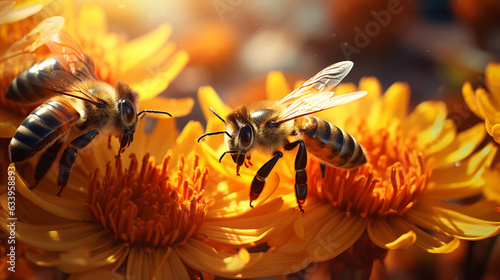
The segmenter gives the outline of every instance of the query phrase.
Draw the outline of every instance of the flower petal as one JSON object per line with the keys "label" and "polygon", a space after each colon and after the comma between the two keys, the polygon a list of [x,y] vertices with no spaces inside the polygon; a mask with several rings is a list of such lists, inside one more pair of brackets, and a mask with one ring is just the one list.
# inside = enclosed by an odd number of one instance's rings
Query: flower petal
{"label": "flower petal", "polygon": [[273,71],[268,74],[266,81],[266,94],[268,100],[277,101],[281,99],[291,92],[291,90],[286,79],[284,75],[281,71]]}
{"label": "flower petal", "polygon": [[401,120],[407,116],[408,112],[409,103],[410,95],[410,89],[408,84],[399,82],[396,82],[389,87],[383,96],[383,110],[381,114],[379,126],[384,126],[390,123],[394,120]]}
{"label": "flower petal", "polygon": [[478,124],[458,134],[455,140],[450,145],[434,154],[436,160],[433,167],[438,168],[448,166],[458,161],[462,160],[473,152],[483,140],[486,134],[483,124]]}
{"label": "flower petal", "polygon": [[203,113],[206,120],[208,120],[215,117],[213,113],[209,108],[212,108],[219,116],[223,118],[231,112],[231,108],[224,104],[213,88],[210,86],[204,86],[199,88],[198,93],[198,100]]}
{"label": "flower petal", "polygon": [[500,63],[493,63],[493,62],[489,64],[488,65],[485,71],[485,78],[487,86],[493,98],[497,103],[500,102]]}
{"label": "flower petal", "polygon": [[484,186],[484,180],[481,176],[486,168],[491,165],[497,150],[494,144],[490,143],[482,149],[473,155],[457,164],[444,169],[439,169],[434,171],[430,179],[435,183],[434,187],[428,190],[425,196],[431,197],[436,200],[452,199],[465,198],[480,193]]}
{"label": "flower petal", "polygon": [[173,247],[184,263],[194,269],[204,271],[224,277],[250,278],[267,277],[270,275],[281,275],[298,271],[310,264],[311,260],[306,258],[305,254],[297,254],[291,255],[278,252],[256,253],[251,253],[244,259],[239,258],[240,265],[235,265],[234,261],[237,256],[215,250],[211,247],[199,241],[189,239],[185,245]]}
{"label": "flower petal", "polygon": [[297,216],[297,211],[293,209],[288,209],[283,211],[279,211],[282,205],[281,199],[275,199],[275,200],[255,208],[255,209],[233,218],[219,218],[205,221],[200,230],[201,233],[214,240],[235,245],[241,245],[259,242],[268,235],[283,230],[286,226],[290,225]]}
{"label": "flower petal", "polygon": [[393,249],[404,248],[410,246],[414,244],[417,238],[415,232],[408,228],[400,226],[401,224],[394,221],[401,218],[390,218],[386,219],[381,218],[370,220],[367,227],[367,231],[370,238],[376,245],[382,248],[389,249]]}
{"label": "flower petal", "polygon": [[417,226],[409,222],[405,219],[397,219],[392,222],[396,224],[398,228],[410,230],[416,234],[417,238],[414,245],[430,253],[448,253],[452,252],[457,249],[460,244],[460,240],[457,238],[452,238],[449,242],[445,242],[435,237],[424,231]]}
{"label": "flower petal", "polygon": [[120,65],[121,65],[120,72],[127,72],[138,64],[145,59],[151,56],[155,53],[165,44],[171,33],[171,26],[167,24],[162,24],[154,30],[140,37],[130,41],[126,44],[119,47],[118,52],[122,60]]}
{"label": "flower petal", "polygon": [[[183,70],[186,65],[188,61],[188,54],[184,51],[178,51],[173,57],[169,59],[165,65],[160,69],[154,70],[156,69],[147,70],[148,79],[143,79],[139,82],[131,84],[131,87],[135,90],[140,93],[141,99],[143,101],[149,100],[155,97],[159,94],[163,92],[169,85],[172,80],[177,77],[179,73]],[[141,75],[136,72],[136,77]],[[140,69],[141,73],[145,70],[144,69]]]}
{"label": "flower petal", "polygon": [[468,106],[473,113],[480,118],[484,119],[485,117],[481,112],[478,106],[477,101],[476,94],[475,96],[474,90],[470,82],[465,82],[462,88],[462,94],[465,101]]}
{"label": "flower petal", "polygon": [[304,216],[305,237],[308,241],[307,250],[311,257],[317,262],[328,260],[338,255],[354,244],[364,232],[367,224],[367,220],[355,215],[346,216],[345,212],[329,206],[332,209],[325,215],[324,211],[321,215],[321,219],[308,217],[309,213],[314,211],[309,209]]}
{"label": "flower petal", "polygon": [[[162,111],[166,112],[170,114],[175,118],[182,117],[188,115],[191,111],[194,104],[194,100],[188,97],[186,98],[179,98],[177,99],[161,97],[158,96],[148,100],[140,101],[139,108],[143,109],[152,110]],[[160,118],[172,118],[165,114],[148,114],[149,117]]]}
{"label": "flower petal", "polygon": [[[468,208],[472,206],[460,206],[456,205],[452,208],[447,208],[447,204],[441,203],[441,207],[437,206],[433,203],[429,205],[425,205],[424,203],[418,203],[412,210],[407,212],[406,216],[407,220],[421,227],[448,235],[457,237],[468,240],[477,240],[486,238],[500,233],[500,213],[496,213],[496,217],[495,220],[487,220],[467,215]],[[494,208],[490,208],[490,212],[495,212]]]}

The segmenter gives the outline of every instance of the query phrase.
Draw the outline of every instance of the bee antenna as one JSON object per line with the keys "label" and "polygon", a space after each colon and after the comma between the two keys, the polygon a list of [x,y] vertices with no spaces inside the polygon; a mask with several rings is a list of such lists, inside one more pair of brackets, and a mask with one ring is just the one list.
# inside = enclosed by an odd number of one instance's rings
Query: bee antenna
{"label": "bee antenna", "polygon": [[206,136],[222,134],[226,133],[224,134],[228,135],[231,138],[233,139],[234,137],[230,135],[227,131],[215,131],[217,132],[212,132],[206,133],[199,137],[197,141],[197,142],[201,142],[199,141]]}
{"label": "bee antenna", "polygon": [[141,111],[137,114],[137,117],[141,117],[142,114],[147,113],[154,113],[165,114],[171,117],[173,116],[167,112],[163,111],[155,110],[143,110]]}
{"label": "bee antenna", "polygon": [[225,123],[225,120],[216,113],[212,107],[208,108],[216,115],[214,116],[217,116],[221,121]]}
{"label": "bee antenna", "polygon": [[221,156],[219,159],[219,163],[220,163],[224,156],[229,153],[229,154],[233,154],[238,153],[240,152],[236,150],[232,150],[230,151],[225,151]]}

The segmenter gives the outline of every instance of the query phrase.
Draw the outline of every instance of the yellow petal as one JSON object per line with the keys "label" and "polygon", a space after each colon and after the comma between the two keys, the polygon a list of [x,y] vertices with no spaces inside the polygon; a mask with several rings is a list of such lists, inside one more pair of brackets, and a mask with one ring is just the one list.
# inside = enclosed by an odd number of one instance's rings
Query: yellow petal
{"label": "yellow petal", "polygon": [[281,99],[291,92],[291,90],[288,84],[284,75],[281,71],[273,71],[268,74],[266,81],[266,91],[267,99],[270,100],[277,101]]}
{"label": "yellow petal", "polygon": [[212,87],[208,86],[204,86],[199,88],[198,93],[198,100],[203,113],[206,120],[215,117],[213,113],[209,108],[213,108],[216,113],[223,118],[232,110],[227,106],[225,105]]}
{"label": "yellow petal", "polygon": [[305,254],[297,254],[291,255],[278,252],[256,253],[250,253],[242,258],[239,254],[234,255],[218,251],[203,243],[189,238],[186,244],[174,247],[175,251],[183,261],[191,268],[215,274],[219,276],[233,278],[248,278],[267,277],[270,275],[281,275],[295,272],[305,267],[312,262]]}
{"label": "yellow petal", "polygon": [[167,24],[163,24],[154,30],[140,37],[130,41],[126,44],[122,46],[118,49],[119,56],[122,60],[121,63],[121,67],[120,71],[125,72],[139,64],[142,60],[146,59],[151,56],[158,51],[166,42],[171,33],[171,26]]}
{"label": "yellow petal", "polygon": [[381,126],[388,124],[394,120],[401,120],[407,116],[408,112],[410,94],[410,90],[409,85],[405,83],[397,82],[390,86],[385,93],[383,97],[383,109],[381,118],[380,123]]}
{"label": "yellow petal", "polygon": [[[311,256],[316,262],[328,260],[338,255],[354,244],[364,232],[367,224],[367,220],[355,215],[347,216],[341,211],[330,211],[330,213],[322,213],[321,219],[308,219],[308,213],[313,211],[308,209],[305,216],[304,214],[305,233],[304,235],[308,243],[307,246],[307,250]],[[310,223],[318,223],[320,227],[315,227]]]}
{"label": "yellow petal", "polygon": [[[469,206],[454,206],[454,209],[447,209],[445,204],[441,204],[442,207],[431,205],[426,205],[419,203],[412,210],[407,212],[406,216],[407,220],[423,228],[442,233],[451,236],[457,237],[468,240],[478,240],[493,236],[500,232],[500,213],[496,213],[496,220],[486,220],[470,216],[469,217],[465,211],[461,211],[461,209],[465,209]],[[491,213],[495,212],[495,208],[490,208]]]}
{"label": "yellow petal", "polygon": [[462,88],[462,94],[465,101],[468,106],[473,113],[477,116],[483,119],[486,117],[481,113],[481,112],[478,106],[476,96],[470,82],[465,82]]}
{"label": "yellow petal", "polygon": [[387,219],[372,219],[368,224],[367,228],[367,232],[371,240],[378,246],[382,248],[391,249],[405,248],[414,244],[417,238],[415,232],[407,227],[404,227],[404,224],[398,222],[399,218],[391,218]]}
{"label": "yellow petal", "polygon": [[[166,118],[162,119],[158,119],[155,127],[152,133],[147,137],[146,146],[146,151],[154,151],[153,154],[161,156],[166,155],[168,150],[175,147],[176,140],[179,134],[175,124],[175,119],[171,118],[167,119]],[[157,165],[161,163],[158,161],[164,160],[160,157],[156,157]]]}
{"label": "yellow petal", "polygon": [[435,168],[439,168],[450,165],[465,158],[473,152],[483,140],[486,134],[483,123],[474,126],[458,134],[455,140],[450,145],[436,153],[434,155],[436,159],[435,164]]}
{"label": "yellow petal", "polygon": [[194,100],[188,97],[186,98],[177,98],[155,97],[152,99],[145,100],[139,102],[139,106],[140,110],[154,110],[163,111],[169,113],[172,117],[165,114],[147,113],[145,114],[149,117],[158,118],[172,118],[182,117],[188,115],[191,111],[194,104]]}
{"label": "yellow petal", "polygon": [[500,143],[500,124],[496,124],[492,126],[489,132],[490,134],[494,139],[497,143]]}
{"label": "yellow petal", "polygon": [[[156,77],[159,73],[168,71],[168,67],[173,63],[168,61],[172,59],[171,58],[176,50],[176,45],[173,43],[167,43],[153,55],[145,59],[135,66],[129,71],[123,72],[120,78],[125,81],[131,84],[138,83],[146,78]],[[186,51],[180,50],[181,53]]]}
{"label": "yellow petal", "polygon": [[500,102],[500,63],[493,63],[493,62],[489,64],[488,65],[485,71],[485,78],[487,85],[488,88],[492,96],[496,102]]}
{"label": "yellow petal", "polygon": [[107,33],[108,29],[107,17],[105,12],[102,6],[96,4],[88,3],[83,3],[79,9],[78,20],[78,24],[75,25],[78,31],[78,34],[83,37],[85,41],[92,41],[96,38],[101,39],[100,37]]}
{"label": "yellow petal", "polygon": [[188,59],[187,53],[183,51],[179,51],[160,69],[158,73],[155,72],[149,73],[153,75],[153,76],[140,82],[132,84],[131,87],[135,90],[140,93],[141,100],[148,100],[156,96],[165,90],[173,79],[180,73],[187,63]]}
{"label": "yellow petal", "polygon": [[476,98],[478,107],[481,114],[486,119],[490,119],[493,123],[497,123],[495,121],[495,116],[498,111],[497,106],[498,108],[498,106],[486,91],[486,90],[482,88],[478,88],[475,92],[476,94]]}
{"label": "yellow petal", "polygon": [[442,102],[427,101],[419,104],[403,122],[401,125],[404,135],[416,135],[418,138],[418,146],[423,149],[433,146],[434,141],[437,141],[441,135],[445,121],[446,121],[447,111],[446,105]]}
{"label": "yellow petal", "polygon": [[429,190],[426,194],[437,199],[455,199],[467,197],[471,195],[476,194],[481,191],[482,185],[481,176],[486,168],[491,165],[497,149],[493,143],[491,143],[470,157],[456,165],[451,166],[445,169],[438,169],[433,172],[431,179],[435,184],[433,188]]}
{"label": "yellow petal", "polygon": [[172,154],[172,158],[177,158],[181,154],[187,155],[193,150],[195,145],[197,145],[196,139],[203,133],[203,129],[200,123],[195,121],[189,121],[178,137],[176,143],[176,148]]}

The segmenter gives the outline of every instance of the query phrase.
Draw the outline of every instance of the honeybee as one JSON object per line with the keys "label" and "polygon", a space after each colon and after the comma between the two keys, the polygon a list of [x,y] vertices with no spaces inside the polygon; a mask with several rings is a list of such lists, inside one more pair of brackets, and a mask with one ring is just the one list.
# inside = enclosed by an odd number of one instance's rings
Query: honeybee
{"label": "honeybee", "polygon": [[212,112],[225,123],[225,130],[206,133],[200,137],[198,141],[208,135],[225,134],[225,144],[228,150],[220,156],[219,163],[226,154],[230,154],[236,165],[236,172],[238,176],[241,165],[251,165],[251,153],[255,150],[273,157],[256,172],[250,188],[250,204],[252,208],[252,201],[257,199],[264,187],[265,180],[279,159],[283,157],[283,151],[289,151],[299,146],[295,160],[295,193],[299,209],[303,211],[302,207],[307,195],[307,175],[305,170],[307,162],[307,151],[324,164],[343,169],[351,169],[362,165],[367,162],[366,156],[362,147],[352,136],[336,126],[318,117],[308,115],[353,101],[366,95],[365,90],[337,96],[331,91],[349,72],[353,68],[353,63],[349,61],[343,61],[327,67],[305,82],[278,102],[264,101],[258,101],[248,106],[243,105],[228,114],[225,120],[221,117],[211,108]]}
{"label": "honeybee", "polygon": [[9,148],[9,154],[11,162],[20,162],[31,158],[40,153],[40,158],[36,166],[34,176],[35,184],[30,188],[34,188],[48,171],[56,159],[62,147],[66,145],[59,161],[58,185],[60,189],[56,195],[60,195],[69,178],[71,169],[79,151],[87,146],[100,133],[106,135],[119,137],[120,141],[118,156],[128,147],[133,140],[139,118],[145,113],[160,113],[170,115],[166,112],[153,110],[145,110],[138,112],[138,94],[131,89],[126,83],[120,82],[114,87],[102,81],[98,80],[95,74],[93,61],[83,52],[78,44],[67,33],[60,32],[46,44],[55,57],[47,59],[36,64],[15,78],[11,83],[5,94],[6,98],[25,105],[44,103],[33,110],[20,125],[11,140]]}

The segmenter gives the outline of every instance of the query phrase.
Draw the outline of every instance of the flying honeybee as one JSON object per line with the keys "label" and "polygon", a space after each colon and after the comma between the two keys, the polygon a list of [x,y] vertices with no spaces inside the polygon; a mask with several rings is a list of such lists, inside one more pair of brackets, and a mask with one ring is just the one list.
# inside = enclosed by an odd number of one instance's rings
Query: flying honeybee
{"label": "flying honeybee", "polygon": [[11,140],[9,153],[11,162],[21,162],[42,153],[35,169],[35,184],[30,188],[34,188],[50,168],[56,159],[62,147],[66,145],[59,161],[58,186],[60,195],[70,176],[70,171],[79,151],[85,147],[100,133],[111,136],[117,136],[120,140],[120,146],[118,156],[126,149],[133,140],[133,136],[137,126],[138,118],[147,112],[169,114],[165,112],[152,110],[145,110],[138,112],[138,94],[131,89],[126,83],[120,82],[114,87],[97,79],[94,73],[94,65],[92,60],[84,53],[76,42],[67,34],[61,31],[53,39],[46,43],[54,57],[47,59],[36,64],[15,78],[11,83],[5,94],[6,98],[25,105],[44,103],[32,111],[20,125]]}
{"label": "flying honeybee", "polygon": [[367,92],[361,91],[337,96],[331,91],[352,69],[353,63],[349,61],[343,61],[327,67],[318,73],[299,87],[277,102],[265,101],[259,101],[247,106],[240,106],[226,116],[225,120],[221,117],[211,108],[212,112],[225,123],[225,130],[207,133],[201,136],[198,141],[207,135],[225,134],[225,143],[228,150],[220,157],[219,162],[227,154],[231,154],[233,160],[236,164],[237,175],[242,164],[251,165],[251,154],[255,149],[265,154],[274,155],[257,172],[252,182],[250,192],[250,207],[253,201],[257,199],[262,191],[265,184],[265,180],[277,162],[283,155],[283,151],[289,151],[298,146],[298,150],[295,161],[295,190],[297,202],[301,211],[307,195],[307,175],[305,170],[307,162],[307,150],[322,163],[344,169],[350,169],[363,165],[367,160],[362,147],[352,136],[334,125],[320,118],[307,115],[351,102],[364,96]]}

